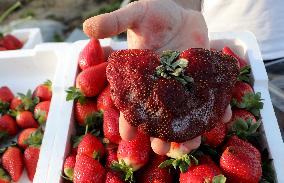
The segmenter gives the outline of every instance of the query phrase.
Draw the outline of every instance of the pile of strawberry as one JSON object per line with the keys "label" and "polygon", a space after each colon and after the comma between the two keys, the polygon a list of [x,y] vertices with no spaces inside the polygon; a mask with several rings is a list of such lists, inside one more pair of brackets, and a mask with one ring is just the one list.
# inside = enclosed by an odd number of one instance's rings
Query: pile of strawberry
{"label": "pile of strawberry", "polygon": [[42,140],[44,131],[44,127],[47,119],[52,95],[51,86],[51,81],[48,80],[44,83],[37,86],[33,92],[33,94],[29,89],[26,95],[19,92],[16,97],[7,86],[2,86],[0,89],[0,146],[1,144],[0,182],[2,183],[17,182],[21,176],[25,167],[29,178],[31,182],[35,174]]}
{"label": "pile of strawberry", "polygon": [[0,51],[12,50],[21,49],[23,47],[23,43],[18,39],[14,36],[10,34],[5,35],[5,37],[1,32],[0,34]]}
{"label": "pile of strawberry", "polygon": [[[208,183],[212,182],[217,183],[231,182],[236,183],[257,183],[261,180],[265,180],[262,172],[262,156],[260,152],[260,147],[256,142],[260,141],[259,135],[260,117],[259,110],[263,105],[260,94],[254,92],[250,84],[250,69],[246,62],[234,53],[229,47],[225,47],[221,52],[232,56],[238,60],[238,65],[240,69],[240,75],[233,91],[233,95],[231,103],[233,113],[230,122],[226,124],[221,122],[213,129],[203,134],[201,146],[192,153],[181,155],[175,159],[155,154],[151,149],[150,137],[140,130],[134,139],[130,141],[122,140],[119,133],[119,112],[112,101],[110,93],[110,88],[106,79],[106,69],[107,63],[104,57],[104,53],[98,40],[92,39],[81,52],[78,61],[80,71],[76,79],[76,87],[70,87],[67,91],[67,100],[74,100],[74,112],[76,124],[76,136],[74,136],[72,143],[72,150],[65,160],[63,171],[63,177],[68,181],[76,183],[83,183],[87,182],[98,183],[120,183],[124,182],[159,183],[167,183],[176,182],[187,183],[191,182],[196,183]],[[181,146],[177,144],[176,151],[180,151]]]}

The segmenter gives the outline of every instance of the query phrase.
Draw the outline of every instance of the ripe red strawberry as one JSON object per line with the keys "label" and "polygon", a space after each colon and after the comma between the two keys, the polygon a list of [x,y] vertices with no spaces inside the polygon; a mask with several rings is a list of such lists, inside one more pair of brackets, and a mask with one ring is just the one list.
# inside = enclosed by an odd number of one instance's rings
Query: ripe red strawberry
{"label": "ripe red strawberry", "polygon": [[18,96],[13,98],[10,105],[10,109],[15,110],[21,111],[26,110],[30,110],[31,112],[34,108],[39,102],[39,98],[37,97],[33,97],[32,94],[31,90],[28,90],[26,94],[18,93]]}
{"label": "ripe red strawberry", "polygon": [[76,155],[70,155],[65,159],[64,166],[64,174],[71,180],[73,180],[74,170],[75,165],[76,161]]}
{"label": "ripe red strawberry", "polygon": [[82,139],[78,146],[78,152],[76,152],[80,155],[85,155],[95,159],[99,159],[103,157],[105,153],[105,150],[103,145],[97,138],[97,137],[91,134],[86,134]]}
{"label": "ripe red strawberry", "polygon": [[106,174],[105,170],[101,164],[96,160],[88,156],[84,155],[79,155],[79,153],[76,157],[76,162],[74,170],[74,174],[73,179],[74,183],[103,183],[105,179],[105,174]]}
{"label": "ripe red strawberry", "polygon": [[113,163],[118,162],[117,155],[117,148],[108,148],[107,146],[106,151],[106,159],[105,168],[108,170],[110,170]]}
{"label": "ripe red strawberry", "polygon": [[15,36],[8,34],[9,35],[5,35],[3,38],[3,45],[6,49],[10,50],[14,50],[22,48],[23,44],[20,40],[15,37]]}
{"label": "ripe red strawberry", "polygon": [[44,101],[50,101],[52,97],[52,82],[49,80],[47,80],[47,81],[42,84],[41,84],[38,86],[36,88],[33,93],[33,96],[35,96],[39,98],[41,102]]}
{"label": "ripe red strawberry", "polygon": [[91,125],[91,124],[95,118],[100,118],[102,114],[97,110],[97,104],[95,100],[91,99],[87,99],[82,105],[80,102],[81,101],[76,101],[75,104],[75,117],[77,122],[81,125]]}
{"label": "ripe red strawberry", "polygon": [[232,117],[229,123],[227,123],[228,130],[229,128],[230,130],[236,120],[242,119],[242,120],[246,121],[250,119],[251,119],[251,121],[255,123],[256,121],[256,119],[253,114],[246,110],[240,109],[233,109],[232,112]]}
{"label": "ripe red strawberry", "polygon": [[0,183],[11,183],[11,179],[9,175],[8,176],[4,169],[0,168]]}
{"label": "ripe red strawberry", "polygon": [[149,136],[141,132],[138,132],[135,138],[129,141],[123,140],[120,141],[117,152],[117,155],[119,162],[125,162],[125,164],[129,167],[131,167],[133,171],[135,171],[139,169],[145,165],[148,161],[150,156],[151,150],[151,148]]}
{"label": "ripe red strawberry", "polygon": [[119,173],[111,171],[109,171],[108,173],[107,171],[105,183],[124,183],[124,182],[120,176]]}
{"label": "ripe red strawberry", "polygon": [[253,151],[251,149],[244,146],[230,146],[225,149],[220,159],[220,167],[230,183],[242,183],[240,182],[249,183],[257,183],[260,181],[262,173],[261,162],[258,158],[258,155]]}
{"label": "ripe red strawberry", "polygon": [[8,111],[10,103],[14,97],[13,93],[11,91],[8,87],[4,86],[2,87],[0,87],[0,114],[5,113]]}
{"label": "ripe red strawberry", "polygon": [[119,111],[116,110],[111,108],[107,108],[109,109],[105,109],[103,119],[103,129],[104,135],[109,141],[114,143],[118,145],[121,140],[121,138],[119,132]]}
{"label": "ripe red strawberry", "polygon": [[78,60],[79,68],[80,66],[81,70],[84,70],[92,66],[97,65],[104,62],[104,53],[102,48],[101,47],[99,40],[95,39],[96,38],[91,38],[87,45],[86,45],[80,53],[79,56]]}
{"label": "ripe red strawberry", "polygon": [[204,143],[210,145],[212,147],[216,147],[220,145],[224,140],[226,136],[227,132],[227,127],[225,123],[221,122],[222,123],[218,123],[214,128],[209,131],[204,133],[203,136]]}
{"label": "ripe red strawberry", "polygon": [[138,183],[154,183],[152,182],[159,183],[172,183],[173,181],[173,176],[170,171],[169,168],[159,168],[159,165],[166,160],[167,160],[167,156],[161,156],[154,153],[152,153],[148,164],[142,168],[137,172],[138,177],[137,178]]}
{"label": "ripe red strawberry", "polygon": [[39,147],[29,146],[29,147],[25,149],[24,154],[24,160],[25,166],[27,170],[28,177],[30,181],[33,181],[34,176],[36,172],[36,169],[39,156],[40,150],[40,148]]}
{"label": "ripe red strawberry", "polygon": [[25,149],[30,145],[41,145],[41,143],[43,136],[43,131],[42,133],[41,129],[32,128],[29,128],[25,129],[19,134],[17,143],[21,148]]}
{"label": "ripe red strawberry", "polygon": [[103,111],[108,108],[115,108],[114,104],[111,98],[110,90],[110,86],[108,85],[99,95],[97,99],[97,106],[98,110],[102,110]]}
{"label": "ripe red strawberry", "polygon": [[17,134],[17,125],[15,120],[10,116],[6,114],[7,115],[0,116],[0,138],[7,135],[12,136]]}
{"label": "ripe red strawberry", "polygon": [[246,61],[240,57],[235,53],[228,47],[224,47],[222,50],[223,53],[228,55],[232,56],[238,60],[238,64],[240,68],[242,68],[248,65]]}
{"label": "ripe red strawberry", "polygon": [[9,147],[4,153],[2,157],[2,165],[4,169],[8,172],[14,182],[17,182],[20,178],[22,174],[24,167],[23,161],[23,157],[22,153],[19,148],[15,147]]}
{"label": "ripe red strawberry", "polygon": [[90,67],[79,74],[76,79],[76,88],[74,87],[70,87],[67,91],[67,101],[69,100],[78,99],[80,100],[85,97],[94,97],[98,95],[104,88],[107,82],[106,79],[106,71],[107,61],[103,63]]}
{"label": "ripe red strawberry", "polygon": [[10,107],[11,110],[16,110],[20,108],[18,107],[22,104],[22,100],[18,97],[14,97],[11,102]]}
{"label": "ripe red strawberry", "polygon": [[180,174],[180,183],[195,183],[212,182],[216,182],[213,180],[221,180],[218,182],[224,183],[226,180],[227,179],[223,176],[221,171],[219,167],[211,160],[210,160],[207,156],[205,161],[200,160],[198,165],[191,166],[188,170],[187,172],[183,173]]}
{"label": "ripe red strawberry", "polygon": [[37,122],[35,120],[33,116],[33,113],[29,111],[17,111],[19,112],[15,112],[16,120],[17,123],[19,127],[24,128],[37,128],[39,126]]}
{"label": "ripe red strawberry", "polygon": [[252,88],[249,84],[245,83],[246,82],[237,81],[232,91],[232,98],[236,100],[239,104],[240,103],[243,101],[243,97],[247,94],[250,93],[254,93],[253,89]]}
{"label": "ripe red strawberry", "polygon": [[45,102],[41,102],[37,104],[34,110],[34,114],[35,118],[39,123],[40,124],[44,124],[46,122],[48,115],[50,105],[50,101],[43,101]]}

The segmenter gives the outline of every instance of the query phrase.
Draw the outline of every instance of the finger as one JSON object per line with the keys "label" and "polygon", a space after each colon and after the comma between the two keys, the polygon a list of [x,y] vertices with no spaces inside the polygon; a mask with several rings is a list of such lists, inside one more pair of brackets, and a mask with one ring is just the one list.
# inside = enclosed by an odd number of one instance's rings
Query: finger
{"label": "finger", "polygon": [[167,154],[167,153],[170,149],[170,143],[168,142],[166,142],[158,138],[151,138],[151,146],[153,150],[156,154],[163,155]]}
{"label": "finger", "polygon": [[225,113],[222,119],[223,122],[226,123],[230,121],[232,116],[232,112],[230,104],[229,104],[226,109],[225,112]]}
{"label": "finger", "polygon": [[196,149],[200,146],[201,142],[201,136],[199,136],[195,138],[190,140],[183,143],[182,144],[186,149],[187,153],[191,152],[192,150]]}
{"label": "finger", "polygon": [[137,128],[130,125],[125,119],[123,114],[121,113],[120,112],[119,123],[119,131],[120,135],[123,140],[130,140],[134,138],[135,138],[137,132]]}
{"label": "finger", "polygon": [[91,37],[100,38],[104,38],[116,35],[124,31],[128,28],[132,27],[135,23],[140,23],[143,18],[145,4],[142,0],[142,2],[138,1],[138,2],[131,3],[125,7],[110,13],[108,13],[92,17],[86,20],[83,24],[83,29],[86,34]]}

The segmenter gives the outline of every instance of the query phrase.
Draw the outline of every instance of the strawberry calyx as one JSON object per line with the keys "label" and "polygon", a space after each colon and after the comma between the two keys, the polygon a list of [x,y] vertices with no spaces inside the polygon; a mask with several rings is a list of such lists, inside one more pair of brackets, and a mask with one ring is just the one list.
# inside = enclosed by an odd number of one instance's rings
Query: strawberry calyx
{"label": "strawberry calyx", "polygon": [[251,69],[249,65],[245,66],[240,69],[240,72],[237,79],[239,81],[241,81],[249,83],[250,80],[249,79],[251,71]]}
{"label": "strawberry calyx", "polygon": [[[198,165],[198,159],[194,156],[191,154],[185,154],[178,158],[174,159],[174,158],[166,160],[159,165],[159,168],[164,168],[169,166],[173,166],[176,169],[178,166],[182,173],[186,172],[190,166],[192,166],[193,163],[196,165]],[[193,162],[191,161],[193,160]]]}
{"label": "strawberry calyx", "polygon": [[51,80],[47,80],[42,84],[45,86],[50,90],[48,91],[52,91],[52,81]]}
{"label": "strawberry calyx", "polygon": [[24,110],[28,110],[33,111],[37,103],[38,105],[39,101],[39,98],[37,97],[33,97],[32,94],[31,90],[28,90],[26,94],[20,93],[18,93],[18,96],[21,101],[21,104],[15,108],[17,109],[15,110],[20,110],[20,111]]}
{"label": "strawberry calyx", "polygon": [[215,183],[225,183],[226,181],[226,177],[224,175],[220,174],[220,175],[215,176],[211,179],[213,180],[211,182],[210,179],[205,179],[204,183],[212,183],[210,182]]}
{"label": "strawberry calyx", "polygon": [[0,38],[1,40],[4,36],[4,35],[1,31],[0,33]]}
{"label": "strawberry calyx", "polygon": [[37,130],[30,134],[28,138],[24,141],[24,144],[26,144],[30,146],[35,146],[37,147],[41,145],[42,144],[43,134],[42,130],[39,127]]}
{"label": "strawberry calyx", "polygon": [[6,172],[3,168],[0,168],[0,180],[4,180],[8,182],[11,182],[11,178]]}
{"label": "strawberry calyx", "polygon": [[92,156],[93,158],[94,159],[99,161],[101,156],[100,157],[100,152],[94,151]]}
{"label": "strawberry calyx", "polygon": [[178,57],[180,53],[179,51],[164,51],[162,54],[160,59],[161,65],[156,68],[156,74],[158,77],[162,77],[168,79],[174,79],[178,81],[184,85],[186,85],[193,82],[193,78],[188,75],[184,72],[186,67],[188,66],[188,60],[183,58],[179,58],[178,60]]}
{"label": "strawberry calyx", "polygon": [[34,117],[35,117],[35,118],[41,125],[45,123],[46,122],[46,118],[47,114],[46,111],[38,110],[37,110]]}
{"label": "strawberry calyx", "polygon": [[251,118],[250,118],[245,121],[244,119],[238,118],[233,124],[231,131],[232,134],[234,134],[243,139],[245,139],[249,138],[249,137],[254,135],[257,131],[257,130],[260,126],[261,122],[260,121],[254,122],[253,122]]}
{"label": "strawberry calyx", "polygon": [[127,182],[133,183],[134,181],[133,169],[127,165],[126,164],[124,160],[122,158],[119,162],[113,161],[113,163],[111,165],[111,169],[114,171],[121,173],[122,175],[123,180]]}
{"label": "strawberry calyx", "polygon": [[6,114],[8,112],[10,104],[8,102],[4,102],[0,100],[0,114]]}
{"label": "strawberry calyx", "polygon": [[90,127],[94,126],[98,127],[99,125],[100,127],[103,121],[103,111],[100,110],[100,111],[90,113],[85,119],[84,124],[90,126]]}
{"label": "strawberry calyx", "polygon": [[264,108],[263,107],[263,102],[260,101],[264,100],[261,98],[261,93],[259,92],[255,93],[247,93],[242,97],[242,101],[240,102],[239,103],[236,99],[232,99],[231,104],[231,106],[235,106],[239,108],[248,110],[250,112],[255,116],[259,117],[260,115],[260,109]]}
{"label": "strawberry calyx", "polygon": [[86,102],[86,98],[81,91],[81,90],[75,87],[69,87],[66,91],[67,95],[66,97],[66,101],[74,100],[78,100],[79,101],[81,105],[85,103]]}
{"label": "strawberry calyx", "polygon": [[64,174],[66,175],[61,174],[61,177],[68,181],[74,182],[73,181],[74,169],[72,168],[65,168],[64,170]]}

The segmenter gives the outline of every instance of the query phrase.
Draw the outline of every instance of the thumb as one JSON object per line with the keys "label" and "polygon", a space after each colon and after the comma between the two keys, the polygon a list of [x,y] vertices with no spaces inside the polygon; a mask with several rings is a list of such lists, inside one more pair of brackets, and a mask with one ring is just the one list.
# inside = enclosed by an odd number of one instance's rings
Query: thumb
{"label": "thumb", "polygon": [[86,34],[91,37],[96,37],[94,38],[100,39],[116,35],[130,28],[137,22],[140,23],[143,18],[145,7],[145,3],[142,1],[139,1],[131,3],[129,5],[113,12],[100,15],[92,17],[86,20],[83,24],[83,29]]}

